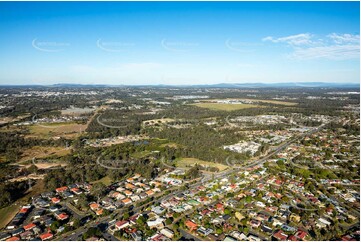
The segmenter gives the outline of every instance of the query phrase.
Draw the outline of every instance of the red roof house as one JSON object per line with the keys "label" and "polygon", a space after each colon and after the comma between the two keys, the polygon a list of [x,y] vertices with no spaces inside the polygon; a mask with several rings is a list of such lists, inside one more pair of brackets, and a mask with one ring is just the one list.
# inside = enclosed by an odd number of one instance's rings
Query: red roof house
{"label": "red roof house", "polygon": [[52,238],[53,238],[53,234],[51,233],[43,233],[45,234],[41,234],[40,237],[39,235],[40,239],[44,241],[44,240],[48,240]]}

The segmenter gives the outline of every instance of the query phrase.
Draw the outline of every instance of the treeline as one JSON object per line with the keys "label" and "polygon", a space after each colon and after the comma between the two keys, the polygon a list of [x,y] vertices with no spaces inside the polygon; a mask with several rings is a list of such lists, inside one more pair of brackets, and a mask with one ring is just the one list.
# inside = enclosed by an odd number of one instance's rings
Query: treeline
{"label": "treeline", "polygon": [[28,182],[23,181],[23,182],[4,183],[0,183],[0,195],[1,193],[0,200],[0,208],[10,205],[19,198],[21,198],[26,190],[29,188]]}

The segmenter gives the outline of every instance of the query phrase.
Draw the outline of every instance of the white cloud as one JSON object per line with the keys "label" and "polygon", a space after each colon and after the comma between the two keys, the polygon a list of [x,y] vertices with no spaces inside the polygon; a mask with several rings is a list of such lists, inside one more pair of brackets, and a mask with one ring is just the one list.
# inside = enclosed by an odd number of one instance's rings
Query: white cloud
{"label": "white cloud", "polygon": [[334,43],[339,44],[352,44],[359,43],[360,41],[360,37],[359,35],[345,34],[341,34],[333,33],[326,36],[331,39]]}
{"label": "white cloud", "polygon": [[284,37],[276,38],[269,36],[262,39],[264,41],[270,41],[274,43],[286,43],[292,46],[306,45],[314,43],[311,41],[312,35],[308,33],[303,33],[301,34],[293,35]]}
{"label": "white cloud", "polygon": [[270,41],[274,43],[285,43],[293,48],[293,52],[286,56],[292,59],[304,60],[311,59],[321,59],[340,60],[355,59],[359,58],[360,52],[360,35],[344,34],[339,34],[333,33],[326,36],[326,39],[320,39],[314,40],[314,36],[308,33],[303,33],[301,34],[277,38],[270,36],[263,38],[263,41]]}
{"label": "white cloud", "polygon": [[321,58],[333,60],[341,60],[354,59],[359,58],[360,49],[359,45],[332,45],[328,46],[322,46],[306,48],[299,48],[294,50],[294,51],[289,57],[293,59],[303,60],[310,59],[317,59]]}

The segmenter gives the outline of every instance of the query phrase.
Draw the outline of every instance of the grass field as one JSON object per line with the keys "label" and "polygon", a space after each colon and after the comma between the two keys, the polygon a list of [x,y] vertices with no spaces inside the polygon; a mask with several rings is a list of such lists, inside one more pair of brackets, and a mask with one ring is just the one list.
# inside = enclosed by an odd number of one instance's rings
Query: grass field
{"label": "grass field", "polygon": [[20,207],[21,206],[17,205],[13,204],[13,205],[8,206],[0,209],[0,228],[3,228],[11,221],[18,211]]}
{"label": "grass field", "polygon": [[101,182],[102,183],[107,186],[108,186],[112,183],[112,179],[110,177],[107,176],[103,177],[103,178],[93,182],[90,182],[93,184]]}
{"label": "grass field", "polygon": [[212,102],[206,103],[206,102],[204,103],[195,103],[190,105],[192,105],[203,108],[207,108],[212,110],[223,111],[233,111],[242,109],[251,108],[261,107],[261,106],[250,104],[234,104],[216,103],[210,103]]}
{"label": "grass field", "polygon": [[65,147],[61,147],[43,146],[34,146],[34,147],[24,150],[24,151],[19,161],[20,163],[35,158],[59,157],[64,156],[70,153],[70,149],[66,149]]}
{"label": "grass field", "polygon": [[176,161],[176,167],[184,168],[188,167],[193,166],[196,164],[198,164],[207,167],[215,167],[219,169],[219,171],[222,171],[228,168],[228,166],[222,164],[211,162],[201,160],[194,158],[180,158],[180,159]]}
{"label": "grass field", "polygon": [[29,129],[30,133],[27,137],[44,138],[48,138],[61,137],[72,138],[77,136],[82,132],[86,130],[87,124],[79,124],[71,122],[71,123],[52,124],[42,125],[33,125],[29,126]]}

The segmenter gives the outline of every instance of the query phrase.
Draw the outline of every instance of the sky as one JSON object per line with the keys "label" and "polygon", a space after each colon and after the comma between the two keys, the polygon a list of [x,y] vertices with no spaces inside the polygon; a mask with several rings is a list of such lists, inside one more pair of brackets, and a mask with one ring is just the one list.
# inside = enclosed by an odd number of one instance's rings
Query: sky
{"label": "sky", "polygon": [[175,85],[229,83],[329,82],[359,83],[360,79],[360,2],[0,2],[0,85],[48,84],[65,83],[128,85],[155,84],[171,84]]}

